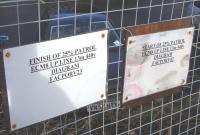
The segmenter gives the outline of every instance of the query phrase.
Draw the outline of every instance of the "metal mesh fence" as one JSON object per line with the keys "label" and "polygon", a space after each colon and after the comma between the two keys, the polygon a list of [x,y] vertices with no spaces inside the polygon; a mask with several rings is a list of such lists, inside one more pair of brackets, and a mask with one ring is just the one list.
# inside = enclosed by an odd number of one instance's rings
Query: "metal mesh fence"
{"label": "metal mesh fence", "polygon": [[[190,62],[190,68],[187,83],[184,87],[182,92],[165,97],[158,98],[144,104],[139,105],[135,107],[126,109],[120,107],[121,105],[120,101],[122,94],[123,66],[124,54],[124,44],[110,46],[109,51],[114,50],[118,52],[118,57],[114,58],[110,57],[108,65],[108,83],[107,100],[70,112],[49,120],[41,122],[26,128],[10,133],[6,130],[7,121],[2,107],[4,103],[2,99],[2,88],[0,92],[0,135],[4,135],[8,134],[15,135],[77,135],[81,134],[86,135],[113,135],[117,134],[124,135],[178,135],[196,135],[200,134],[200,110],[199,106],[200,82],[200,46],[199,42],[200,4],[200,0],[0,0],[0,35],[6,35],[10,39],[6,41],[1,41],[1,48],[7,48],[15,46],[19,46],[69,36],[77,35],[81,33],[79,31],[78,16],[91,15],[87,21],[88,27],[83,33],[95,31],[93,27],[93,18],[95,14],[102,14],[106,16],[106,21],[113,25],[109,28],[109,32],[115,31],[122,43],[124,43],[124,38],[123,33],[127,26],[134,26],[159,22],[192,17],[195,27],[195,31],[191,57]],[[66,26],[62,22],[71,16],[62,16],[62,12],[73,12],[74,20],[72,26],[71,32],[64,33]],[[117,70],[117,74],[110,74],[113,69]],[[52,14],[56,15],[52,19]],[[50,25],[54,22],[54,26]]]}

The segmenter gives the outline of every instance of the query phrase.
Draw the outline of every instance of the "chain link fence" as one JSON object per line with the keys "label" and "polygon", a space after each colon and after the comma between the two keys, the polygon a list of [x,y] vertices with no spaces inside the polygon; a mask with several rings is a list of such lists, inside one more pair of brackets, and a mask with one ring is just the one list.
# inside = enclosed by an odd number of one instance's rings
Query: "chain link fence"
{"label": "chain link fence", "polygon": [[[1,40],[1,48],[6,48],[40,42],[53,39],[76,35],[83,33],[91,32],[98,29],[93,28],[93,18],[97,13],[106,16],[106,22],[110,22],[109,33],[114,32],[119,40],[109,47],[109,52],[114,50],[119,54],[115,57],[109,57],[108,70],[108,83],[107,100],[87,106],[69,113],[67,113],[52,119],[38,123],[29,127],[9,133],[7,127],[7,118],[3,106],[5,102],[2,98],[2,91],[5,90],[1,88],[0,95],[0,135],[81,135],[113,135],[117,134],[122,135],[185,135],[200,135],[200,110],[199,106],[200,92],[200,46],[199,41],[200,37],[199,33],[200,13],[200,0],[0,0],[0,35],[7,36],[6,40]],[[194,39],[190,61],[190,68],[187,83],[181,92],[164,97],[158,98],[131,108],[122,108],[120,100],[122,95],[123,72],[124,50],[125,49],[123,32],[127,26],[135,26],[179,19],[192,18],[195,29]],[[65,33],[67,25],[62,22],[72,16],[61,16],[67,12],[73,13],[74,19],[70,32]],[[89,19],[85,20],[88,26],[84,31],[80,32],[78,16],[90,15]],[[34,110],[36,114],[38,110]],[[117,71],[116,74],[112,72]],[[58,15],[54,17],[52,15]]]}

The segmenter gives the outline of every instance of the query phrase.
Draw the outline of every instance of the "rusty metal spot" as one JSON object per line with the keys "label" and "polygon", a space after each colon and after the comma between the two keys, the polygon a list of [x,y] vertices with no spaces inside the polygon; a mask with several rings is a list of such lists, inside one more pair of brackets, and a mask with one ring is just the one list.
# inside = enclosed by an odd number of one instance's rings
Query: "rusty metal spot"
{"label": "rusty metal spot", "polygon": [[190,31],[187,33],[190,37],[192,34],[192,32]]}
{"label": "rusty metal spot", "polygon": [[101,36],[103,39],[105,36],[105,34],[103,32]]}
{"label": "rusty metal spot", "polygon": [[184,85],[186,81],[183,79],[181,81],[181,85]]}
{"label": "rusty metal spot", "polygon": [[10,58],[11,54],[12,53],[8,52],[5,54],[6,58]]}
{"label": "rusty metal spot", "polygon": [[190,58],[190,56],[188,54],[186,55],[182,58],[180,63],[182,67],[187,66],[189,62]]}
{"label": "rusty metal spot", "polygon": [[130,39],[129,44],[135,43],[135,40],[131,40]]}
{"label": "rusty metal spot", "polygon": [[12,124],[12,128],[14,129],[18,126],[15,124],[16,123]]}

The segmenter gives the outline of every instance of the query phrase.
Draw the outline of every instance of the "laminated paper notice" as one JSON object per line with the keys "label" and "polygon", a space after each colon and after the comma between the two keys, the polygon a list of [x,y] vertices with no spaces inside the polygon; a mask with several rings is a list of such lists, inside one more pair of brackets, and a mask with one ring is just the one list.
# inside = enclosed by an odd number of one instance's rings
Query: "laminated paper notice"
{"label": "laminated paper notice", "polygon": [[144,35],[134,36],[128,37],[126,55],[126,60],[124,80],[123,97],[123,103],[149,95],[179,86],[183,85],[186,83],[189,67],[189,63],[192,44],[194,30],[194,27],[180,29],[161,32],[153,33]]}

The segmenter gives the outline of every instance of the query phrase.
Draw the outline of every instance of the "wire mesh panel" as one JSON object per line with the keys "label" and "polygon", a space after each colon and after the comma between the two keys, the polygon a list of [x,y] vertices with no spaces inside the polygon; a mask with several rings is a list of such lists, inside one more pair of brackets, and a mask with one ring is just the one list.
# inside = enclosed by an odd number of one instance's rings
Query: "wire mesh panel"
{"label": "wire mesh panel", "polygon": [[[108,42],[109,48],[108,77],[108,81],[107,100],[93,104],[63,115],[38,123],[26,128],[9,133],[7,127],[7,119],[3,105],[6,104],[2,98],[4,89],[1,88],[0,95],[0,135],[4,135],[8,134],[15,135],[77,135],[81,134],[86,135],[113,135],[117,134],[124,135],[178,135],[196,135],[200,134],[200,110],[199,106],[200,82],[200,46],[199,41],[200,37],[199,33],[200,13],[200,0],[0,0],[0,35],[7,36],[9,40],[0,40],[1,49],[19,46],[61,38],[105,29],[109,29],[109,38]],[[158,98],[131,108],[122,108],[120,100],[122,96],[124,53],[125,49],[124,34],[127,26],[135,26],[179,19],[191,18],[195,27],[195,31],[187,83],[181,92],[164,97]],[[99,16],[103,16],[103,19],[99,20]],[[38,110],[34,110],[36,114]]]}

